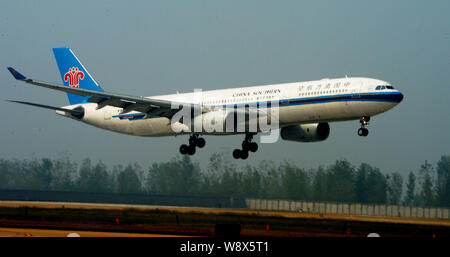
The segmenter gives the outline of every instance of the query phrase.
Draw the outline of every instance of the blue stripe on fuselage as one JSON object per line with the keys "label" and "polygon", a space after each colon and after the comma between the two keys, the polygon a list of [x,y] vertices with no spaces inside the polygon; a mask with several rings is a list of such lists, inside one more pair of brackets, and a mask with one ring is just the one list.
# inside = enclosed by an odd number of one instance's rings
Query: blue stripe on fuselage
{"label": "blue stripe on fuselage", "polygon": [[403,95],[399,92],[397,93],[390,93],[386,94],[374,93],[347,94],[342,95],[322,96],[311,97],[305,98],[301,98],[285,100],[281,100],[279,104],[281,106],[300,105],[304,104],[325,103],[331,102],[346,101],[366,101],[387,102],[391,102],[398,103],[403,99]]}
{"label": "blue stripe on fuselage", "polygon": [[[401,102],[403,98],[403,94],[399,92],[391,92],[387,93],[360,93],[350,94],[334,95],[318,96],[286,99],[277,100],[280,107],[308,104],[325,103],[337,102],[344,101],[363,101],[386,102],[390,102],[397,103]],[[212,106],[216,107],[233,107],[235,106],[240,107],[249,106],[247,105],[260,107],[260,104],[264,104],[268,107],[270,107],[272,103],[277,101],[272,100],[268,101],[251,102],[233,104],[215,105]]]}

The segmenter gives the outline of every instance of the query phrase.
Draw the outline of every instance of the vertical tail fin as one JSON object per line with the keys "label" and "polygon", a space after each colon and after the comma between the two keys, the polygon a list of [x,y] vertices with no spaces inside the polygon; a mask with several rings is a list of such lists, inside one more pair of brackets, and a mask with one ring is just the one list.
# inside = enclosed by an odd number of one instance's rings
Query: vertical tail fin
{"label": "vertical tail fin", "polygon": [[[53,48],[54,55],[60,72],[63,83],[66,86],[99,91],[103,92],[104,91],[93,78],[86,69],[81,63],[69,47],[61,47],[59,48]],[[86,103],[89,96],[81,96],[73,94],[67,93],[71,105],[76,104],[82,103]]]}

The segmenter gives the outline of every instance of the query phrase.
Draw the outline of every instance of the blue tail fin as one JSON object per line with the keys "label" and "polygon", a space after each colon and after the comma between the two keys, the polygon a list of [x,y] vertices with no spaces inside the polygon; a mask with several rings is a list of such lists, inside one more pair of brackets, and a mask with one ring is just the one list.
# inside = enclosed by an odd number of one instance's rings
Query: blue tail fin
{"label": "blue tail fin", "polygon": [[[63,83],[66,86],[98,91],[104,91],[92,77],[86,69],[81,63],[69,47],[61,47],[59,48],[53,48],[54,55],[60,72]],[[86,103],[89,96],[81,96],[73,94],[67,93],[71,105],[76,104],[82,103]]]}

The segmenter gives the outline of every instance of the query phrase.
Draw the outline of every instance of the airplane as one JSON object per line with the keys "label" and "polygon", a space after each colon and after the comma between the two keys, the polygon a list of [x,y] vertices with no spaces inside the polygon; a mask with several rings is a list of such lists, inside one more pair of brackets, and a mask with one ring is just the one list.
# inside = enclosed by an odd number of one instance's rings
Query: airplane
{"label": "airplane", "polygon": [[[245,134],[241,149],[234,149],[232,154],[235,159],[247,159],[249,152],[257,152],[258,144],[253,141],[253,136],[264,131],[260,126],[255,130],[249,130],[249,115],[256,112],[268,119],[275,119],[282,140],[301,142],[316,142],[326,140],[330,133],[330,122],[358,120],[361,125],[356,134],[364,137],[368,135],[367,125],[372,117],[390,110],[403,100],[403,94],[386,81],[362,77],[347,77],[332,79],[326,78],[321,80],[203,91],[199,95],[195,93],[180,93],[147,97],[126,95],[104,91],[75,55],[69,47],[52,48],[59,69],[63,84],[43,82],[26,77],[11,67],[7,67],[15,79],[31,84],[67,93],[70,105],[60,107],[15,100],[7,101],[55,110],[57,114],[100,128],[129,135],[151,137],[190,135],[188,145],[184,144],[179,147],[180,154],[194,155],[197,147],[203,148],[206,142],[202,135],[232,135]],[[185,117],[174,119],[181,112],[179,108],[187,108],[190,118],[205,122],[207,117],[212,124],[217,121],[232,124],[231,130],[207,130],[202,126],[194,132],[192,122]],[[237,122],[230,122],[229,116],[237,120],[237,114],[244,114],[244,129],[237,130]],[[270,116],[273,110],[277,110],[276,115]]]}

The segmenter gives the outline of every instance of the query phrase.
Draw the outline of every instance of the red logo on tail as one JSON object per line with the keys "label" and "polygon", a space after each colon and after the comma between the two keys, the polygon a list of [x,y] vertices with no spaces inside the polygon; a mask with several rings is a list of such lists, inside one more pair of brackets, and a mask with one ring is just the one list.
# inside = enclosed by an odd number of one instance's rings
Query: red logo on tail
{"label": "red logo on tail", "polygon": [[82,71],[78,70],[78,67],[73,67],[69,69],[69,70],[64,76],[64,81],[66,82],[68,81],[70,87],[79,88],[79,79],[83,80],[84,78],[84,74]]}

